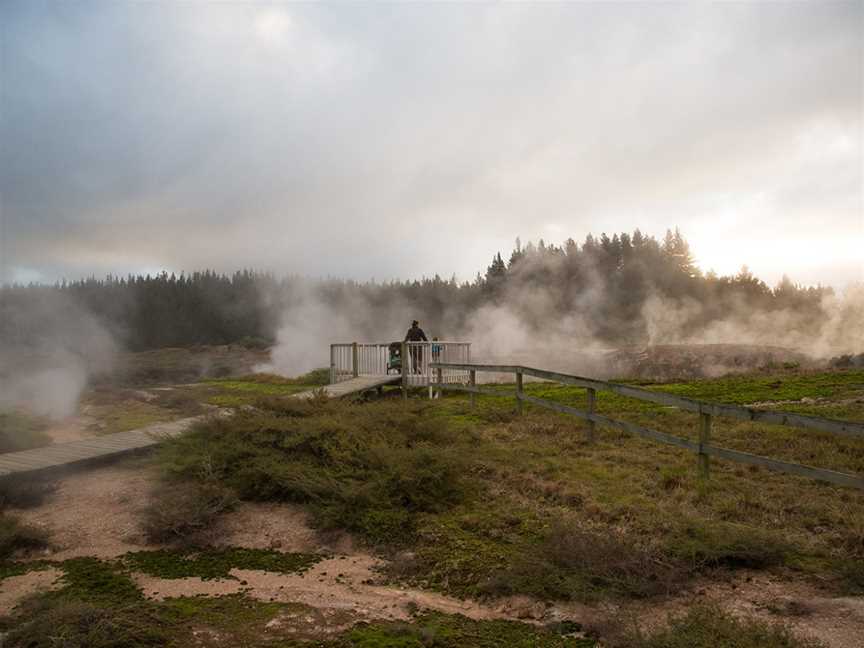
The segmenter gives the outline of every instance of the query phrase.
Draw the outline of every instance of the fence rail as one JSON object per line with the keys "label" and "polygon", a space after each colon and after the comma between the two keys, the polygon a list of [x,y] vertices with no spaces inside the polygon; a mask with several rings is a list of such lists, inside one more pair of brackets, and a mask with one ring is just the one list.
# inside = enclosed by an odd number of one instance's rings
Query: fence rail
{"label": "fence rail", "polygon": [[[469,378],[468,385],[454,385],[439,381],[431,384],[430,388],[470,392],[473,406],[475,394],[516,398],[519,412],[524,402],[578,417],[588,422],[587,439],[592,442],[597,424],[613,427],[630,434],[682,448],[696,453],[699,472],[702,477],[708,478],[711,456],[864,490],[864,477],[836,471],[787,462],[711,445],[710,441],[714,418],[720,416],[743,420],[805,428],[864,440],[864,423],[842,421],[780,411],[755,410],[740,406],[711,403],[625,385],[516,365],[461,364],[454,363],[432,363],[431,368],[437,371],[456,370],[468,372]],[[695,441],[662,432],[632,423],[616,420],[595,412],[597,391],[607,391],[639,400],[672,407],[700,414],[699,440]],[[583,410],[563,404],[535,397],[524,393],[522,382],[525,375],[552,381],[582,387],[587,390],[587,409]],[[515,374],[515,389],[510,391],[476,387],[476,374],[478,372],[511,373]]]}
{"label": "fence rail", "polygon": [[[331,344],[330,359],[330,383],[334,384],[362,376],[389,375],[403,375],[403,388],[412,387],[428,387],[433,377],[432,362],[457,363],[470,362],[470,342],[442,341],[435,340],[425,342],[368,343],[341,343]],[[436,375],[438,381],[452,384],[468,382],[468,371],[458,369],[442,370],[440,376]]]}

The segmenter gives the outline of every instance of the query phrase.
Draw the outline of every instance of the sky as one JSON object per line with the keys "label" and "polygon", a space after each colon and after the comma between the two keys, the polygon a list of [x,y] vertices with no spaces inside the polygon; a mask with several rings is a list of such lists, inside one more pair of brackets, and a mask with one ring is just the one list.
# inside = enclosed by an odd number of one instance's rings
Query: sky
{"label": "sky", "polygon": [[864,2],[469,4],[286,4],[275,2],[5,2],[0,13],[0,281],[43,281],[134,272],[255,269],[291,274],[384,280],[435,275],[471,279],[499,250],[506,256],[517,238],[550,242],[635,229],[661,237],[667,228],[680,227],[702,269],[732,275],[744,264],[771,285],[785,273],[798,283],[843,287],[864,277]]}

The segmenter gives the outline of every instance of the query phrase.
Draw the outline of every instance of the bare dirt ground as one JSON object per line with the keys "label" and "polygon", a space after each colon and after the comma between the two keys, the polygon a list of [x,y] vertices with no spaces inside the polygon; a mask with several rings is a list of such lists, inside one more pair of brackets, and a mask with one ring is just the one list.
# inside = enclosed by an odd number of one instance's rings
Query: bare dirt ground
{"label": "bare dirt ground", "polygon": [[52,422],[51,426],[45,430],[46,434],[51,437],[53,443],[62,443],[79,440],[95,436],[94,427],[96,423],[96,419],[88,414],[86,410],[79,414],[71,416]]}
{"label": "bare dirt ground", "polygon": [[[427,609],[460,614],[476,619],[503,618],[542,623],[567,619],[601,630],[636,623],[648,629],[662,625],[669,614],[682,612],[696,601],[713,601],[733,613],[787,623],[797,632],[820,639],[831,648],[858,648],[864,635],[864,598],[830,598],[811,584],[759,572],[740,572],[727,581],[707,581],[666,601],[597,606],[565,603],[550,605],[521,596],[485,603],[459,600],[436,593],[409,589],[385,583],[379,573],[383,560],[355,548],[348,537],[322,538],[309,527],[305,514],[299,508],[281,504],[244,504],[225,517],[217,534],[220,545],[259,548],[273,548],[288,552],[318,552],[332,555],[303,574],[285,574],[248,570],[233,570],[231,579],[162,579],[136,573],[135,579],[146,595],[155,599],[194,595],[217,596],[242,592],[258,600],[303,604],[305,612],[289,612],[270,623],[303,623],[310,632],[330,633],[360,620],[409,618],[412,610]],[[139,512],[146,504],[154,477],[141,460],[131,459],[117,464],[74,473],[57,480],[56,489],[39,507],[13,512],[27,522],[40,526],[50,532],[53,548],[42,556],[58,560],[85,555],[111,559],[127,552],[158,548],[145,542],[139,528]],[[53,587],[60,573],[51,569],[0,580],[0,614],[8,613],[24,596]]]}
{"label": "bare dirt ground", "polygon": [[28,596],[55,588],[58,580],[63,575],[59,569],[47,569],[45,570],[34,571],[21,575],[8,577],[0,582],[0,616],[10,614],[18,603]]}

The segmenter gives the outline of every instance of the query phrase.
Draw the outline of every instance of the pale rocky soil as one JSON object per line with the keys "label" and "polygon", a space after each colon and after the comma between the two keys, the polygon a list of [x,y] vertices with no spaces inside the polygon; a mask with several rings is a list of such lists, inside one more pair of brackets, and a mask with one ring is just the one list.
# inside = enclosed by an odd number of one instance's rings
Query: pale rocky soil
{"label": "pale rocky soil", "polygon": [[[829,648],[860,648],[864,634],[864,598],[835,598],[804,582],[784,580],[762,573],[740,573],[726,582],[706,582],[664,602],[634,603],[621,606],[547,605],[525,597],[514,597],[489,604],[460,600],[435,593],[384,584],[379,570],[382,560],[356,549],[347,536],[322,539],[309,527],[305,514],[296,507],[276,504],[245,504],[225,517],[215,535],[220,545],[278,549],[287,552],[326,553],[330,556],[303,574],[282,574],[249,570],[233,570],[231,579],[162,579],[140,574],[133,576],[146,595],[155,599],[199,594],[213,596],[243,592],[256,599],[302,604],[301,611],[287,612],[270,623],[304,626],[307,631],[336,632],[360,620],[409,618],[412,610],[427,609],[460,614],[476,619],[507,618],[539,623],[568,619],[599,630],[621,625],[623,619],[650,628],[663,624],[669,614],[683,612],[695,602],[713,600],[733,613],[788,623],[799,633],[821,639]],[[25,521],[49,530],[54,547],[42,557],[59,560],[80,556],[94,556],[108,560],[132,551],[157,548],[145,542],[138,527],[140,510],[146,505],[155,476],[140,460],[133,460],[70,474],[57,481],[56,489],[40,507],[13,512]],[[6,614],[27,595],[56,586],[58,570],[45,570],[0,580],[0,615]]]}
{"label": "pale rocky soil", "polygon": [[95,419],[84,411],[80,414],[71,416],[52,422],[51,426],[45,430],[46,434],[51,437],[53,443],[62,443],[79,440],[95,436],[93,427],[95,423]]}

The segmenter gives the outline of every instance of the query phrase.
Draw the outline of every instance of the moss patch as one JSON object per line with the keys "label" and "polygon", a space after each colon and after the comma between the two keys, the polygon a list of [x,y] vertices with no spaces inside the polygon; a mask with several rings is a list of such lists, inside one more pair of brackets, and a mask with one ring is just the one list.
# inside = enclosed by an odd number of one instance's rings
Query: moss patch
{"label": "moss patch", "polygon": [[260,570],[283,573],[302,573],[321,560],[324,556],[299,553],[284,553],[273,550],[238,548],[183,550],[162,550],[135,552],[127,554],[123,557],[123,564],[131,570],[145,573],[152,576],[169,579],[191,577],[198,577],[203,579],[226,578],[234,578],[229,574],[232,569]]}
{"label": "moss patch", "polygon": [[499,648],[503,646],[510,648],[589,648],[596,645],[593,640],[563,636],[553,630],[542,629],[516,622],[502,621],[474,621],[457,615],[428,614],[420,616],[412,623],[383,623],[358,626],[343,637],[320,645],[326,648],[426,648],[430,646],[453,648]]}

